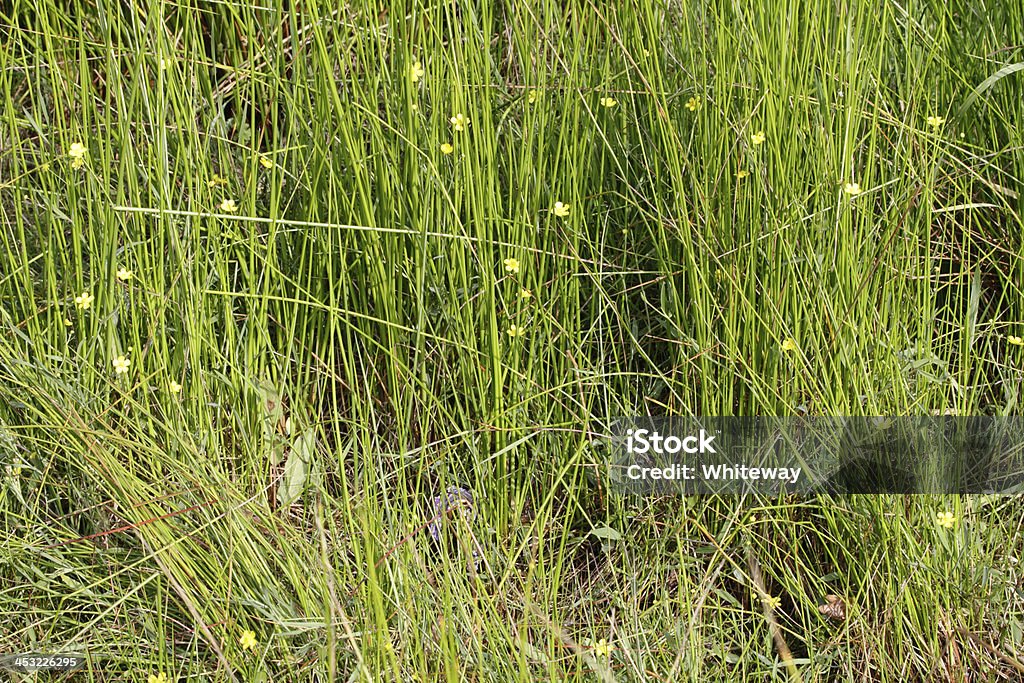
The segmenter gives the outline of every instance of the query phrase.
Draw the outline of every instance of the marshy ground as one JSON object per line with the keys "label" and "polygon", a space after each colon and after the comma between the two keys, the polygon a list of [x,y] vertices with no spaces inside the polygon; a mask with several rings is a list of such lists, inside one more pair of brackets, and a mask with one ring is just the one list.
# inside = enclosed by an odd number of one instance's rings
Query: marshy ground
{"label": "marshy ground", "polygon": [[1024,676],[1024,504],[1015,496],[685,497],[623,499],[608,488],[599,436],[616,415],[1010,415],[1018,412],[1024,356],[1022,229],[1024,10],[1017,2],[758,0],[751,2],[417,2],[99,3],[14,0],[0,10],[0,654],[79,653],[87,659],[77,681],[583,680],[1004,681]]}

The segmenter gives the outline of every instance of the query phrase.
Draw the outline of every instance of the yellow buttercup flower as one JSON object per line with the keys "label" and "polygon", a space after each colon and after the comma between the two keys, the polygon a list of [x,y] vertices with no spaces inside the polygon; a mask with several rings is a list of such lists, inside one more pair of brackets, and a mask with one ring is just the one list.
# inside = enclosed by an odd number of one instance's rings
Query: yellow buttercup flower
{"label": "yellow buttercup flower", "polygon": [[1021,346],[1024,346],[1024,339],[1019,336],[1009,335],[1007,338],[1010,344]]}
{"label": "yellow buttercup flower", "polygon": [[863,192],[862,188],[859,185],[859,183],[853,182],[851,183],[846,183],[844,186],[844,193],[851,196],[856,196],[862,194]]}
{"label": "yellow buttercup flower", "polygon": [[521,289],[520,292],[519,297],[524,300],[529,299],[533,296],[532,291],[528,289]]}
{"label": "yellow buttercup flower", "polygon": [[242,634],[239,640],[239,643],[243,649],[255,649],[257,645],[257,642],[254,631],[246,630]]}
{"label": "yellow buttercup flower", "polygon": [[410,68],[410,77],[412,82],[415,83],[421,78],[425,75],[425,71],[420,61],[416,60]]}
{"label": "yellow buttercup flower", "polygon": [[503,263],[506,271],[516,274],[518,274],[520,270],[520,265],[519,261],[515,258],[512,257],[504,259]]}
{"label": "yellow buttercup flower", "polygon": [[440,145],[440,150],[443,154],[448,155],[452,154],[454,150],[454,146],[447,142]]}
{"label": "yellow buttercup flower", "polygon": [[787,338],[782,342],[781,347],[782,352],[789,352],[798,350],[798,347],[795,341],[791,338]]}
{"label": "yellow buttercup flower", "polygon": [[531,89],[528,93],[528,104],[534,104],[540,96],[540,91],[536,89]]}
{"label": "yellow buttercup flower", "polygon": [[776,596],[766,595],[761,598],[763,603],[773,609],[778,609],[781,605],[781,598]]}
{"label": "yellow buttercup flower", "polygon": [[926,121],[927,125],[931,127],[936,129],[944,124],[946,120],[945,118],[938,116],[932,115],[927,117]]}
{"label": "yellow buttercup flower", "polygon": [[763,130],[759,130],[751,136],[751,141],[753,145],[757,146],[762,144],[766,141],[766,136]]}
{"label": "yellow buttercup flower", "polygon": [[455,131],[459,132],[463,132],[470,123],[469,119],[460,112],[449,119]]}
{"label": "yellow buttercup flower", "polygon": [[229,213],[233,213],[238,211],[238,207],[234,199],[225,199],[219,204],[219,208],[223,211]]}
{"label": "yellow buttercup flower", "polygon": [[696,97],[690,97],[687,102],[685,106],[689,111],[694,112],[700,107],[701,101]]}
{"label": "yellow buttercup flower", "polygon": [[259,155],[258,159],[261,166],[266,169],[272,169],[275,164],[273,160],[268,157],[264,155]]}
{"label": "yellow buttercup flower", "polygon": [[116,374],[124,374],[128,372],[130,367],[131,361],[123,355],[116,357],[113,361],[114,368]]}
{"label": "yellow buttercup flower", "polygon": [[570,212],[570,205],[564,203],[560,201],[555,201],[553,208],[553,212],[555,216],[560,217],[567,217]]}
{"label": "yellow buttercup flower", "polygon": [[121,281],[128,281],[133,278],[134,274],[131,270],[129,270],[122,266],[117,272],[116,275],[117,279]]}
{"label": "yellow buttercup flower", "polygon": [[179,383],[172,379],[168,384],[168,390],[173,394],[177,394],[181,392],[182,387]]}
{"label": "yellow buttercup flower", "polygon": [[615,647],[609,644],[606,639],[602,638],[593,647],[595,656],[599,658],[607,658]]}
{"label": "yellow buttercup flower", "polygon": [[77,308],[82,310],[90,308],[94,300],[94,296],[88,292],[84,292],[75,298],[74,301]]}
{"label": "yellow buttercup flower", "polygon": [[617,101],[614,98],[605,96],[607,97],[602,97],[599,101],[601,105],[607,108],[611,108],[617,105]]}
{"label": "yellow buttercup flower", "polygon": [[71,327],[73,323],[72,322],[69,318],[65,317],[63,320],[63,324],[67,327]]}
{"label": "yellow buttercup flower", "polygon": [[157,675],[151,674],[148,676],[147,683],[169,683],[165,673],[161,672]]}
{"label": "yellow buttercup flower", "polygon": [[523,327],[512,324],[507,331],[508,335],[513,338],[525,336],[525,331]]}
{"label": "yellow buttercup flower", "polygon": [[86,147],[80,142],[71,143],[68,153],[72,160],[72,168],[77,169],[82,168],[85,164],[88,151]]}
{"label": "yellow buttercup flower", "polygon": [[207,186],[210,188],[220,185],[225,185],[229,182],[224,178],[216,174],[215,173],[207,183]]}
{"label": "yellow buttercup flower", "polygon": [[956,523],[956,519],[952,512],[946,511],[937,513],[936,518],[936,523],[943,528],[952,529]]}
{"label": "yellow buttercup flower", "polygon": [[737,178],[740,179],[746,178],[749,174],[750,173],[746,170],[740,169],[737,173]]}

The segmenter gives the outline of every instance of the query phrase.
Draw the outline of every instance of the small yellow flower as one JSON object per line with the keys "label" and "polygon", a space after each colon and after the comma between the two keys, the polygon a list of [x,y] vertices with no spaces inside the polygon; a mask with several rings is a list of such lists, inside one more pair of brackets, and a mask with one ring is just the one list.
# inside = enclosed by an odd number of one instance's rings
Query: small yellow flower
{"label": "small yellow flower", "polygon": [[746,178],[749,174],[748,170],[740,169],[737,173],[737,178],[740,179]]}
{"label": "small yellow flower", "polygon": [[795,341],[791,338],[787,338],[782,342],[781,346],[781,350],[784,352],[797,351],[798,347]]}
{"label": "small yellow flower", "polygon": [[758,146],[764,143],[766,139],[765,133],[761,129],[751,136],[751,141],[753,145]]}
{"label": "small yellow flower", "polygon": [[117,272],[116,275],[117,279],[124,282],[128,281],[132,279],[134,275],[133,271],[129,270],[122,266]]}
{"label": "small yellow flower", "polygon": [[161,671],[158,675],[150,674],[148,677],[148,683],[169,683],[166,674]]}
{"label": "small yellow flower", "polygon": [[1007,338],[1010,344],[1021,346],[1024,346],[1024,339],[1019,336],[1009,335]]}
{"label": "small yellow flower", "polygon": [[90,308],[94,300],[94,296],[87,292],[84,292],[74,299],[76,307],[82,310]]}
{"label": "small yellow flower", "polygon": [[763,603],[772,609],[778,609],[781,605],[781,598],[776,596],[766,595],[761,598]]}
{"label": "small yellow flower", "polygon": [[425,75],[425,71],[423,67],[421,62],[417,60],[412,65],[410,68],[410,77],[412,82],[415,83],[421,78]]}
{"label": "small yellow flower", "polygon": [[507,331],[508,335],[513,338],[525,336],[525,332],[524,328],[514,324],[509,327]]}
{"label": "small yellow flower", "polygon": [[460,112],[449,119],[456,132],[463,132],[470,123],[469,119]]}
{"label": "small yellow flower", "polygon": [[242,634],[239,640],[239,643],[243,649],[255,649],[257,645],[257,640],[253,631],[246,630]]}
{"label": "small yellow flower", "polygon": [[228,180],[216,174],[207,182],[207,186],[210,188],[220,185],[228,185]]}
{"label": "small yellow flower", "polygon": [[228,213],[232,213],[237,212],[238,208],[236,202],[232,199],[225,199],[219,204],[219,208],[223,211]]}
{"label": "small yellow flower", "polygon": [[71,143],[68,153],[72,160],[72,168],[79,169],[85,165],[88,151],[86,147],[80,142]]}
{"label": "small yellow flower", "polygon": [[536,89],[531,89],[528,93],[528,103],[533,104],[537,101],[540,96],[540,91]]}
{"label": "small yellow flower", "polygon": [[936,518],[936,523],[940,526],[947,529],[952,529],[956,523],[956,519],[952,512],[946,511],[937,513]]}
{"label": "small yellow flower", "polygon": [[564,203],[560,201],[556,201],[553,207],[553,212],[555,216],[560,217],[568,217],[570,210],[570,205]]}
{"label": "small yellow flower", "polygon": [[927,125],[931,127],[936,129],[944,124],[946,120],[945,118],[933,115],[927,117],[926,121]]}
{"label": "small yellow flower", "polygon": [[448,155],[452,154],[454,150],[454,146],[450,143],[447,142],[440,145],[440,150],[443,154]]}
{"label": "small yellow flower", "polygon": [[71,327],[73,323],[72,322],[69,318],[65,317],[63,320],[63,324],[67,327]]}
{"label": "small yellow flower", "polygon": [[182,387],[179,383],[172,379],[168,384],[168,390],[173,394],[177,394],[181,392]]}
{"label": "small yellow flower", "polygon": [[607,658],[615,647],[609,644],[606,639],[602,638],[593,647],[594,655],[599,658]]}
{"label": "small yellow flower", "polygon": [[506,271],[516,274],[518,274],[520,270],[520,265],[519,261],[515,258],[512,257],[504,259],[503,263]]}
{"label": "small yellow flower", "polygon": [[607,97],[602,97],[599,101],[601,105],[607,108],[611,108],[617,105],[617,101],[614,98],[605,96]]}
{"label": "small yellow flower", "polygon": [[519,295],[520,299],[526,300],[532,298],[533,295],[531,290],[527,289],[521,289]]}
{"label": "small yellow flower", "polygon": [[264,155],[259,155],[259,162],[262,167],[268,170],[273,168],[275,164],[273,160],[268,157]]}
{"label": "small yellow flower", "polygon": [[116,374],[124,374],[128,372],[130,367],[131,361],[122,354],[113,360],[114,369]]}
{"label": "small yellow flower", "polygon": [[700,107],[701,103],[699,99],[696,96],[689,98],[685,106],[689,111],[694,112]]}
{"label": "small yellow flower", "polygon": [[847,195],[856,196],[862,194],[863,190],[857,182],[850,183],[845,183],[843,190]]}
{"label": "small yellow flower", "polygon": [[89,153],[85,145],[80,142],[72,142],[71,146],[68,151],[68,156],[72,158],[71,167],[77,170],[85,166],[85,158]]}

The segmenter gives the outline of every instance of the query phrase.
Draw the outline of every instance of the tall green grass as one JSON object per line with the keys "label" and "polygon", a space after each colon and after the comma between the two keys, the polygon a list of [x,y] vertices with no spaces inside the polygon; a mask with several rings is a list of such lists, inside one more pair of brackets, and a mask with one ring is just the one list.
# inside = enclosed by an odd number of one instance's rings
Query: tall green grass
{"label": "tall green grass", "polygon": [[[85,680],[358,680],[1005,680],[1024,671],[1021,504],[1013,498],[870,497],[838,499],[620,501],[603,486],[598,438],[616,415],[813,415],[1016,414],[1021,383],[1022,289],[1020,179],[1024,170],[1021,75],[1024,13],[1016,3],[772,0],[696,3],[230,3],[13,2],[0,11],[0,579],[0,652],[88,652]],[[455,484],[474,492],[475,518],[448,518],[439,548],[429,542],[430,499]],[[847,620],[830,620],[816,608],[832,593],[847,605]],[[771,610],[751,578],[748,555],[760,566]],[[953,529],[935,523],[948,510]]]}

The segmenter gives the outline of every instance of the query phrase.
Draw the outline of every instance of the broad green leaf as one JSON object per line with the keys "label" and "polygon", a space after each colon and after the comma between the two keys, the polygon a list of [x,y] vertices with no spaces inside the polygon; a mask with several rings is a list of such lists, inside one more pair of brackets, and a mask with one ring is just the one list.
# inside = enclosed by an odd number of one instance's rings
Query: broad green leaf
{"label": "broad green leaf", "polygon": [[299,499],[305,486],[307,478],[307,463],[298,454],[294,448],[289,454],[285,464],[284,471],[281,483],[277,490],[279,507],[286,508]]}
{"label": "broad green leaf", "polygon": [[614,529],[608,526],[604,526],[602,527],[596,527],[591,530],[590,534],[598,538],[611,541],[619,541],[622,537],[621,533]]}
{"label": "broad green leaf", "polygon": [[292,448],[293,453],[297,454],[302,460],[308,464],[313,458],[316,436],[314,430],[311,428],[306,430],[295,439]]}
{"label": "broad green leaf", "polygon": [[316,432],[310,427],[295,439],[288,454],[281,483],[278,489],[278,501],[281,507],[289,506],[300,498],[307,486],[319,484],[320,478],[320,473],[314,457],[316,440]]}
{"label": "broad green leaf", "polygon": [[275,467],[280,465],[284,458],[286,447],[285,443],[281,440],[271,439],[269,449],[269,456],[270,464]]}
{"label": "broad green leaf", "polygon": [[282,393],[268,380],[264,379],[260,384],[260,395],[262,405],[267,415],[266,427],[270,432],[275,433],[284,413]]}

